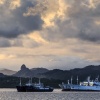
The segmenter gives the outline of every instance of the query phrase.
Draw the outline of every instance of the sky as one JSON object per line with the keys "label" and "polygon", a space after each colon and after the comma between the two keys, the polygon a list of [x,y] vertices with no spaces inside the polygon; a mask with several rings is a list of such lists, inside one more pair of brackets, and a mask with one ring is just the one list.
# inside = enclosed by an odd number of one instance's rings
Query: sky
{"label": "sky", "polygon": [[76,68],[80,68],[84,67],[88,65],[99,65],[100,63],[100,0],[0,0],[0,68],[6,68],[14,70],[19,70],[21,65],[24,64],[29,68],[42,67],[50,69],[62,69],[64,70]]}

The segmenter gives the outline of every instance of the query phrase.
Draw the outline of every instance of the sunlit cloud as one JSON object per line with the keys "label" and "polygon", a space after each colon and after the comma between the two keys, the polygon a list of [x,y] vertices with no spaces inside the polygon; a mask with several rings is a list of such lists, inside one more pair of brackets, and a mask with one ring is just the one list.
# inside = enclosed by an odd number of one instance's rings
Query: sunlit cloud
{"label": "sunlit cloud", "polygon": [[42,38],[40,34],[37,32],[32,32],[34,33],[30,33],[28,36],[29,38],[34,40],[35,41],[40,44],[48,44],[49,42]]}
{"label": "sunlit cloud", "polygon": [[100,21],[95,21],[96,26],[97,25],[100,25]]}
{"label": "sunlit cloud", "polygon": [[0,3],[1,5],[4,4],[5,0],[0,0]]}
{"label": "sunlit cloud", "polygon": [[21,6],[21,1],[19,0],[15,0],[11,1],[8,2],[12,2],[10,4],[10,8],[12,9],[16,9],[16,8]]}
{"label": "sunlit cloud", "polygon": [[10,60],[16,57],[14,56],[16,55],[12,55],[0,54],[0,60],[10,59]]}

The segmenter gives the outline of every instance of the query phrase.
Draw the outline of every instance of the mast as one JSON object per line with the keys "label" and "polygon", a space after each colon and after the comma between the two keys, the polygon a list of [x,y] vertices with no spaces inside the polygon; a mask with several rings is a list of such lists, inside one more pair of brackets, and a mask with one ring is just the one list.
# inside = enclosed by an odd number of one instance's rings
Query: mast
{"label": "mast", "polygon": [[90,77],[89,75],[87,79],[88,81],[88,87],[90,84]]}
{"label": "mast", "polygon": [[29,84],[31,84],[31,80],[29,76]]}
{"label": "mast", "polygon": [[72,85],[72,80],[73,80],[71,76],[71,83]]}
{"label": "mast", "polygon": [[21,82],[21,76],[20,79],[20,85],[19,83],[20,87],[22,85]]}
{"label": "mast", "polygon": [[41,84],[40,79],[39,77],[39,84]]}
{"label": "mast", "polygon": [[31,84],[32,82],[32,76],[31,78]]}
{"label": "mast", "polygon": [[69,81],[68,79],[68,83],[69,85]]}
{"label": "mast", "polygon": [[98,74],[97,81],[99,81],[99,76]]}
{"label": "mast", "polygon": [[97,83],[99,80],[99,74],[95,80]]}
{"label": "mast", "polygon": [[78,84],[78,75],[77,77],[77,86]]}

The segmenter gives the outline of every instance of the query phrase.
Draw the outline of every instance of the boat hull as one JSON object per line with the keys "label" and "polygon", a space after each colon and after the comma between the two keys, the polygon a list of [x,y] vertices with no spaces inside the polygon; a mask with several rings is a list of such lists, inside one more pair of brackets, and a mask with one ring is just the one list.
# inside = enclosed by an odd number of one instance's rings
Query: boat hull
{"label": "boat hull", "polygon": [[35,88],[32,86],[16,86],[18,92],[51,92],[55,89],[51,88],[46,88],[38,89],[40,88]]}
{"label": "boat hull", "polygon": [[62,89],[62,91],[71,91],[75,92],[73,91],[77,92],[79,91],[86,92],[100,92],[100,90],[86,90],[74,89]]}
{"label": "boat hull", "polygon": [[18,92],[26,92],[25,86],[16,86]]}
{"label": "boat hull", "polygon": [[64,85],[60,85],[62,89],[62,91],[86,91],[90,92],[95,91],[96,92],[100,92],[100,86],[84,86],[69,84],[71,85],[67,84],[62,84]]}

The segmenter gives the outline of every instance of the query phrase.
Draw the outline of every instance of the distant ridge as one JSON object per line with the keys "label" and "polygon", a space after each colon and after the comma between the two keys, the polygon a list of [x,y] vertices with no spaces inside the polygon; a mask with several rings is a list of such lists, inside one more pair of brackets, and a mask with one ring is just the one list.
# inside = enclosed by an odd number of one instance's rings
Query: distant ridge
{"label": "distant ridge", "polygon": [[0,69],[0,73],[3,73],[5,75],[12,75],[16,73],[17,71],[10,70],[8,69],[2,69],[4,68]]}
{"label": "distant ridge", "polygon": [[48,69],[44,68],[33,68],[31,69],[27,68],[25,64],[22,65],[20,70],[14,74],[13,75],[13,76],[22,77],[39,77],[39,75],[48,71],[50,71]]}
{"label": "distant ridge", "polygon": [[45,68],[34,68],[30,69],[34,74],[35,75],[36,75],[48,72],[49,70]]}
{"label": "distant ridge", "polygon": [[87,76],[91,76],[94,80],[96,76],[97,78],[98,74],[100,77],[100,65],[96,66],[94,65],[90,65],[88,66],[87,66],[83,68],[77,68],[69,70],[63,70],[55,69],[42,74],[45,78],[52,79],[59,79],[66,80],[66,81],[72,77],[73,77],[73,80],[76,80],[77,75],[78,76],[80,80],[85,80]]}
{"label": "distant ridge", "polygon": [[7,76],[2,73],[0,73],[0,77],[5,77]]}
{"label": "distant ridge", "polygon": [[66,81],[72,77],[70,76],[73,76],[73,80],[76,80],[76,77],[79,76],[79,79],[82,80],[86,79],[87,76],[91,76],[93,78],[97,77],[99,75],[100,77],[100,65],[90,65],[83,68],[77,68],[69,70],[63,70],[57,69],[49,70],[45,68],[34,68],[30,69],[28,68],[23,64],[21,67],[20,71],[18,71],[18,72],[14,74],[14,76],[21,77],[40,77],[49,79],[53,79],[66,80]]}

